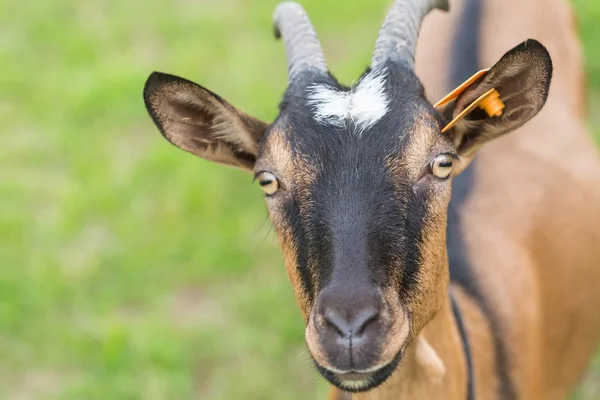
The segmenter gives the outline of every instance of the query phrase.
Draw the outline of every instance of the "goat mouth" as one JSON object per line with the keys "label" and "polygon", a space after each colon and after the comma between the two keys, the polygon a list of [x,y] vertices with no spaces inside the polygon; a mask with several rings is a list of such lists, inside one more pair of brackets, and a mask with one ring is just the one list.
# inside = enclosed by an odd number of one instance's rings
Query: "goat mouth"
{"label": "goat mouth", "polygon": [[401,350],[391,362],[376,369],[365,371],[350,371],[346,372],[336,371],[335,372],[320,365],[315,361],[315,366],[319,373],[333,385],[339,389],[346,392],[356,393],[369,391],[385,382],[392,374],[396,369],[402,358],[403,353]]}

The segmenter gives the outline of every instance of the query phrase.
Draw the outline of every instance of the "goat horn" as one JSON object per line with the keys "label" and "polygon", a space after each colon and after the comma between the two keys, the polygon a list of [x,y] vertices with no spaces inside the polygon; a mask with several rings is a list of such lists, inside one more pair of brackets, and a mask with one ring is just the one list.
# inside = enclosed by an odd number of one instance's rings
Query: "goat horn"
{"label": "goat horn", "polygon": [[449,9],[448,0],[397,0],[389,11],[381,28],[372,57],[372,67],[374,70],[383,67],[388,60],[398,61],[408,63],[409,67],[414,67],[414,58],[417,40],[423,18],[434,8],[438,8],[446,11]]}
{"label": "goat horn", "polygon": [[297,3],[293,2],[282,2],[276,7],[273,18],[274,20],[275,34],[277,38],[283,37],[288,63],[288,78],[289,82],[294,81],[297,76],[304,71],[310,70],[327,73],[327,68],[322,48],[315,31],[303,7]]}

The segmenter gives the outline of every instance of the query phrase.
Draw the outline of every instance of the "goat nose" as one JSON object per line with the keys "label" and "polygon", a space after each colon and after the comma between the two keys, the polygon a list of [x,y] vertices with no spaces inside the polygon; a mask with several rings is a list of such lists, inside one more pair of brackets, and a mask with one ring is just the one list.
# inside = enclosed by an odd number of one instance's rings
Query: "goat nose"
{"label": "goat nose", "polygon": [[379,314],[377,308],[372,305],[367,305],[359,309],[351,310],[340,310],[339,308],[329,307],[325,307],[323,315],[324,318],[327,323],[336,330],[340,337],[344,338],[353,337],[360,337],[363,333],[368,325],[375,322]]}
{"label": "goat nose", "polygon": [[317,335],[320,346],[331,365],[335,365],[338,370],[363,370],[375,364],[378,360],[380,341],[387,331],[384,315],[386,309],[384,299],[380,294],[377,287],[366,285],[351,285],[338,283],[324,288],[318,296],[313,323],[314,331]]}

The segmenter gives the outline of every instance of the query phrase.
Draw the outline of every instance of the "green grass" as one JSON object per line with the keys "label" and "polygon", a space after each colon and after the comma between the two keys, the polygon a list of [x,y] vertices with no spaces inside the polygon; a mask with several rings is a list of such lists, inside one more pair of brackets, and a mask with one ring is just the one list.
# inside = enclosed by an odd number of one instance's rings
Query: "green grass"
{"label": "green grass", "polygon": [[[159,135],[144,110],[140,91],[151,70],[167,71],[199,81],[250,113],[270,121],[287,80],[283,46],[272,38],[270,18],[277,1],[206,0],[142,1],[41,0],[34,2],[7,0],[0,4],[0,118],[2,122],[0,160],[0,398],[27,399],[299,399],[323,397],[327,386],[314,374],[303,345],[303,324],[268,222],[260,190],[250,184],[250,175],[200,161],[169,146]],[[343,81],[349,82],[366,67],[387,0],[368,8],[360,1],[303,1],[323,39],[330,66]],[[595,0],[576,0],[586,52],[591,106],[600,106],[600,29],[600,4]],[[592,373],[581,390],[580,399],[597,397],[599,376]],[[599,133],[600,120],[590,122]]]}

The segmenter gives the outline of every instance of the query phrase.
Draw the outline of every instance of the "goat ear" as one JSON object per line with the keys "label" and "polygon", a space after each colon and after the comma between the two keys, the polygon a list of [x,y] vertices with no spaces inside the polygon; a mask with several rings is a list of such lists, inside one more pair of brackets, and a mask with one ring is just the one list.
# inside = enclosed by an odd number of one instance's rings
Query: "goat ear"
{"label": "goat ear", "polygon": [[238,110],[216,94],[190,81],[171,75],[155,72],[149,76],[144,88],[144,99],[148,112],[164,137],[175,146],[201,157],[216,162],[252,170],[258,153],[258,144],[269,124],[253,118]]}
{"label": "goat ear", "polygon": [[473,84],[457,98],[453,105],[448,106],[443,112],[444,117],[449,121],[460,113],[474,101],[489,90],[495,88],[499,93],[505,105],[502,115],[498,117],[489,117],[482,109],[477,109],[458,122],[448,133],[454,144],[461,160],[461,169],[455,173],[460,172],[469,164],[478,148],[488,141],[498,137],[516,129],[524,124],[536,115],[543,107],[547,98],[552,75],[552,62],[549,54],[545,47],[537,41],[529,39],[509,51],[490,69],[488,73]]}

